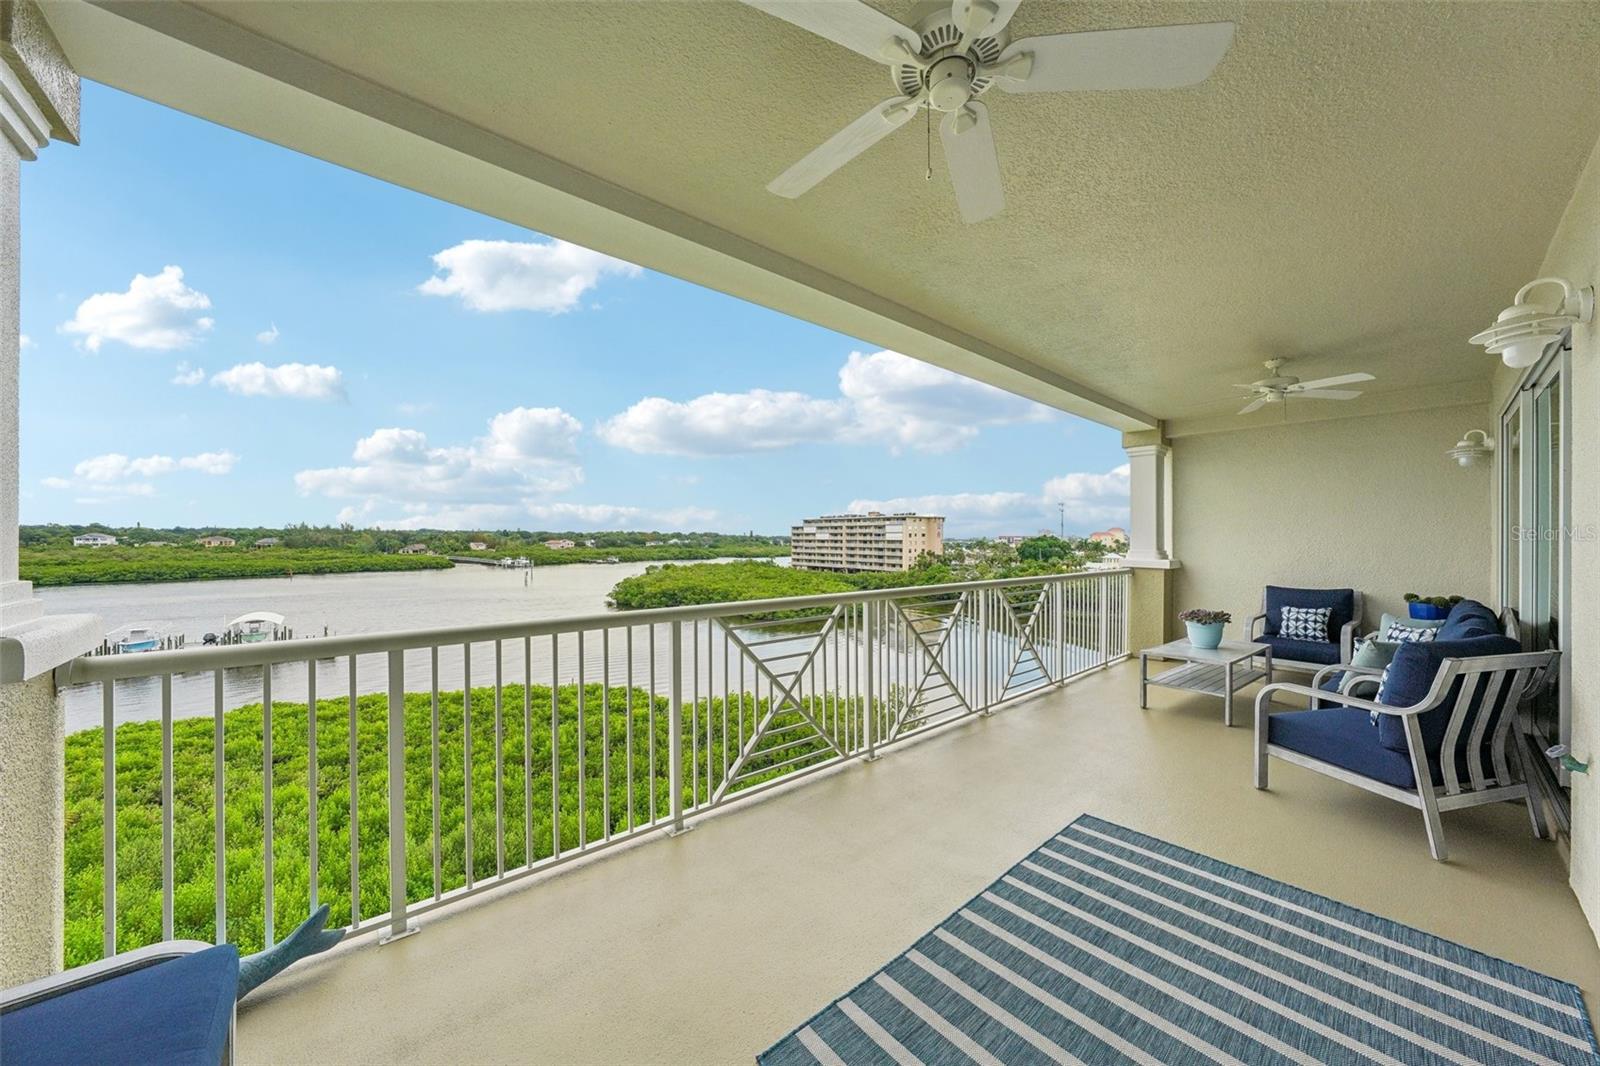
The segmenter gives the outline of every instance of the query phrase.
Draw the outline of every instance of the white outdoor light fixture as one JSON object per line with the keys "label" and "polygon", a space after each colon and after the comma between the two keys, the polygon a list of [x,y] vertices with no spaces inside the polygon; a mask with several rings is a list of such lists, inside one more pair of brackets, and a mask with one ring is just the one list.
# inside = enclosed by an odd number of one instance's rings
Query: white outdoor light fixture
{"label": "white outdoor light fixture", "polygon": [[1474,430],[1468,433],[1446,454],[1464,468],[1479,465],[1494,453],[1495,443],[1484,431]]}
{"label": "white outdoor light fixture", "polygon": [[[1594,289],[1577,289],[1563,278],[1546,277],[1532,281],[1517,291],[1513,305],[1499,314],[1494,325],[1470,338],[1469,343],[1483,346],[1491,354],[1500,354],[1508,367],[1525,368],[1536,363],[1547,346],[1559,338],[1564,330],[1575,323],[1591,321],[1594,308]],[[1529,292],[1539,286],[1560,286],[1562,293],[1560,300],[1552,303],[1538,303],[1528,299]]]}

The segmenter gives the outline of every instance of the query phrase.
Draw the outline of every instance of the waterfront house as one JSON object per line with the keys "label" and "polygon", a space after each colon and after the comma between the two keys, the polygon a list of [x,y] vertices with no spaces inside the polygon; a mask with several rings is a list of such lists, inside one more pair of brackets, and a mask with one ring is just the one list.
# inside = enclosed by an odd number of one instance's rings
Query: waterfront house
{"label": "waterfront house", "polygon": [[576,544],[574,540],[563,538],[545,540],[543,543],[545,547],[554,550],[565,550],[575,548]]}
{"label": "waterfront house", "polygon": [[[327,901],[350,935],[239,1005],[236,1061],[744,1063],[793,1033],[779,1061],[958,1060],[961,1047],[1005,1061],[1201,1061],[1594,1061],[1587,1027],[1600,991],[1600,535],[1600,337],[1590,295],[1600,280],[1600,23],[1592,3],[1029,3],[367,4],[16,2],[0,11],[2,211],[20,217],[18,169],[78,138],[79,74],[295,151],[789,314],[1116,429],[1123,447],[1098,473],[1048,486],[951,482],[991,511],[1127,492],[1128,514],[1081,512],[1128,530],[1123,567],[1045,579],[831,595],[788,602],[784,632],[749,641],[736,604],[99,657],[100,619],[45,608],[16,571],[19,426],[1,419],[0,681],[0,987],[59,971],[68,941],[61,685],[92,684],[112,725],[135,721],[176,671],[217,677],[202,696],[258,705],[247,773],[263,781],[264,805],[200,730],[144,764],[119,756],[115,729],[73,756],[99,760],[100,779],[70,823],[99,833],[72,853],[98,904],[71,926],[74,950],[111,954],[169,939],[276,941],[298,920],[285,901]],[[1226,638],[1242,642],[1270,587],[1362,591],[1360,630],[1408,615],[1407,592],[1481,600],[1556,677],[1504,722],[1516,763],[1483,769],[1481,734],[1456,729],[1460,766],[1397,703],[1316,720],[1398,777],[1437,783],[1450,861],[1430,858],[1431,819],[1380,793],[1274,757],[1270,790],[1255,789],[1257,670],[1199,663],[1147,691],[1139,653],[1183,636],[1186,608],[1231,612]],[[273,696],[289,677],[318,684],[318,760],[284,758],[295,702]],[[13,411],[20,379],[15,318],[0,320],[0,399]],[[1,226],[0,287],[14,305],[22,269],[14,226]],[[1491,779],[1537,799],[1465,805]],[[1261,720],[1307,706],[1307,694],[1278,690]],[[434,670],[439,649],[470,652],[470,672]],[[1372,738],[1402,718],[1416,727],[1398,750]],[[1231,727],[1215,693],[1244,678]],[[226,868],[235,845],[277,867]]]}
{"label": "waterfront house", "polygon": [[210,535],[196,539],[195,543],[206,548],[235,547],[237,543],[235,539],[227,536],[217,535]]}
{"label": "waterfront house", "polygon": [[398,554],[414,555],[421,554],[431,554],[431,551],[427,545],[419,542],[406,545],[398,549]]}
{"label": "waterfront house", "polygon": [[254,541],[253,546],[258,548],[275,547],[282,545],[281,539],[277,537],[264,537]]}
{"label": "waterfront house", "polygon": [[468,548],[472,551],[485,551],[489,550],[489,545],[483,541],[474,540],[469,543]]}
{"label": "waterfront house", "polygon": [[76,547],[104,547],[117,545],[118,541],[117,537],[107,534],[92,532],[74,536],[72,543]]}

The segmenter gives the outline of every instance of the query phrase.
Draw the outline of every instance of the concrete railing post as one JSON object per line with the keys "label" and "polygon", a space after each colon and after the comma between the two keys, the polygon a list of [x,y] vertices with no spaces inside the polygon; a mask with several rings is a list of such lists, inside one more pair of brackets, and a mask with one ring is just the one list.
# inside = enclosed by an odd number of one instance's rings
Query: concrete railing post
{"label": "concrete railing post", "polygon": [[53,139],[77,140],[79,82],[35,3],[20,0],[0,6],[0,149],[0,813],[0,987],[9,987],[59,971],[63,955],[65,717],[54,671],[97,644],[103,629],[94,615],[48,616],[19,571],[20,475],[20,169]]}

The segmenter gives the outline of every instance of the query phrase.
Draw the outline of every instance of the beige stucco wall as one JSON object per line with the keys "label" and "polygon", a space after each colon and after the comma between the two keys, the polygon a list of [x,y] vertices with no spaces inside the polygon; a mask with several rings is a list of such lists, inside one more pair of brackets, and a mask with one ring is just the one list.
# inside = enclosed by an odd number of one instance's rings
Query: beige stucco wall
{"label": "beige stucco wall", "polygon": [[1488,469],[1458,469],[1444,454],[1466,430],[1480,427],[1485,419],[1482,404],[1264,427],[1173,439],[1176,553],[1183,566],[1176,572],[1173,611],[1194,607],[1223,608],[1235,615],[1229,636],[1242,636],[1244,621],[1257,611],[1264,584],[1359,588],[1367,596],[1366,621],[1375,625],[1380,611],[1404,614],[1403,594],[1459,594],[1491,602],[1491,517]]}
{"label": "beige stucco wall", "polygon": [[[1600,754],[1600,627],[1595,624],[1594,610],[1600,599],[1600,429],[1600,329],[1593,323],[1574,326],[1570,378],[1572,470],[1570,559],[1571,563],[1571,602],[1565,646],[1570,657],[1568,686],[1570,694],[1575,755],[1586,761]],[[1579,286],[1600,286],[1600,147],[1597,143],[1536,276],[1562,276]],[[1593,927],[1600,934],[1600,792],[1592,774],[1572,776],[1571,884]],[[1496,376],[1495,395],[1488,417],[1496,421],[1521,373],[1503,368]],[[1498,492],[1491,489],[1491,505],[1498,508]],[[1498,572],[1498,521],[1494,557]]]}
{"label": "beige stucco wall", "polygon": [[0,686],[0,988],[6,988],[56,972],[62,965],[64,915],[62,840],[64,836],[64,705],[48,672],[27,682]]}

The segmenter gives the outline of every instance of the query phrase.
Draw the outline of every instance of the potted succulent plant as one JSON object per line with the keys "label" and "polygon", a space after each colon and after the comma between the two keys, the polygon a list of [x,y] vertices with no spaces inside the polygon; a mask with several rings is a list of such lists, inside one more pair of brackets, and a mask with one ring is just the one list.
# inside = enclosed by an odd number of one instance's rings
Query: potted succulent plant
{"label": "potted succulent plant", "polygon": [[1225,625],[1231,621],[1231,614],[1225,611],[1208,609],[1189,609],[1180,613],[1179,618],[1186,623],[1189,642],[1196,649],[1215,649],[1220,645]]}
{"label": "potted succulent plant", "polygon": [[1437,620],[1446,618],[1451,607],[1462,600],[1460,595],[1423,597],[1415,593],[1406,593],[1403,598],[1408,605],[1410,616],[1415,619],[1424,620]]}

